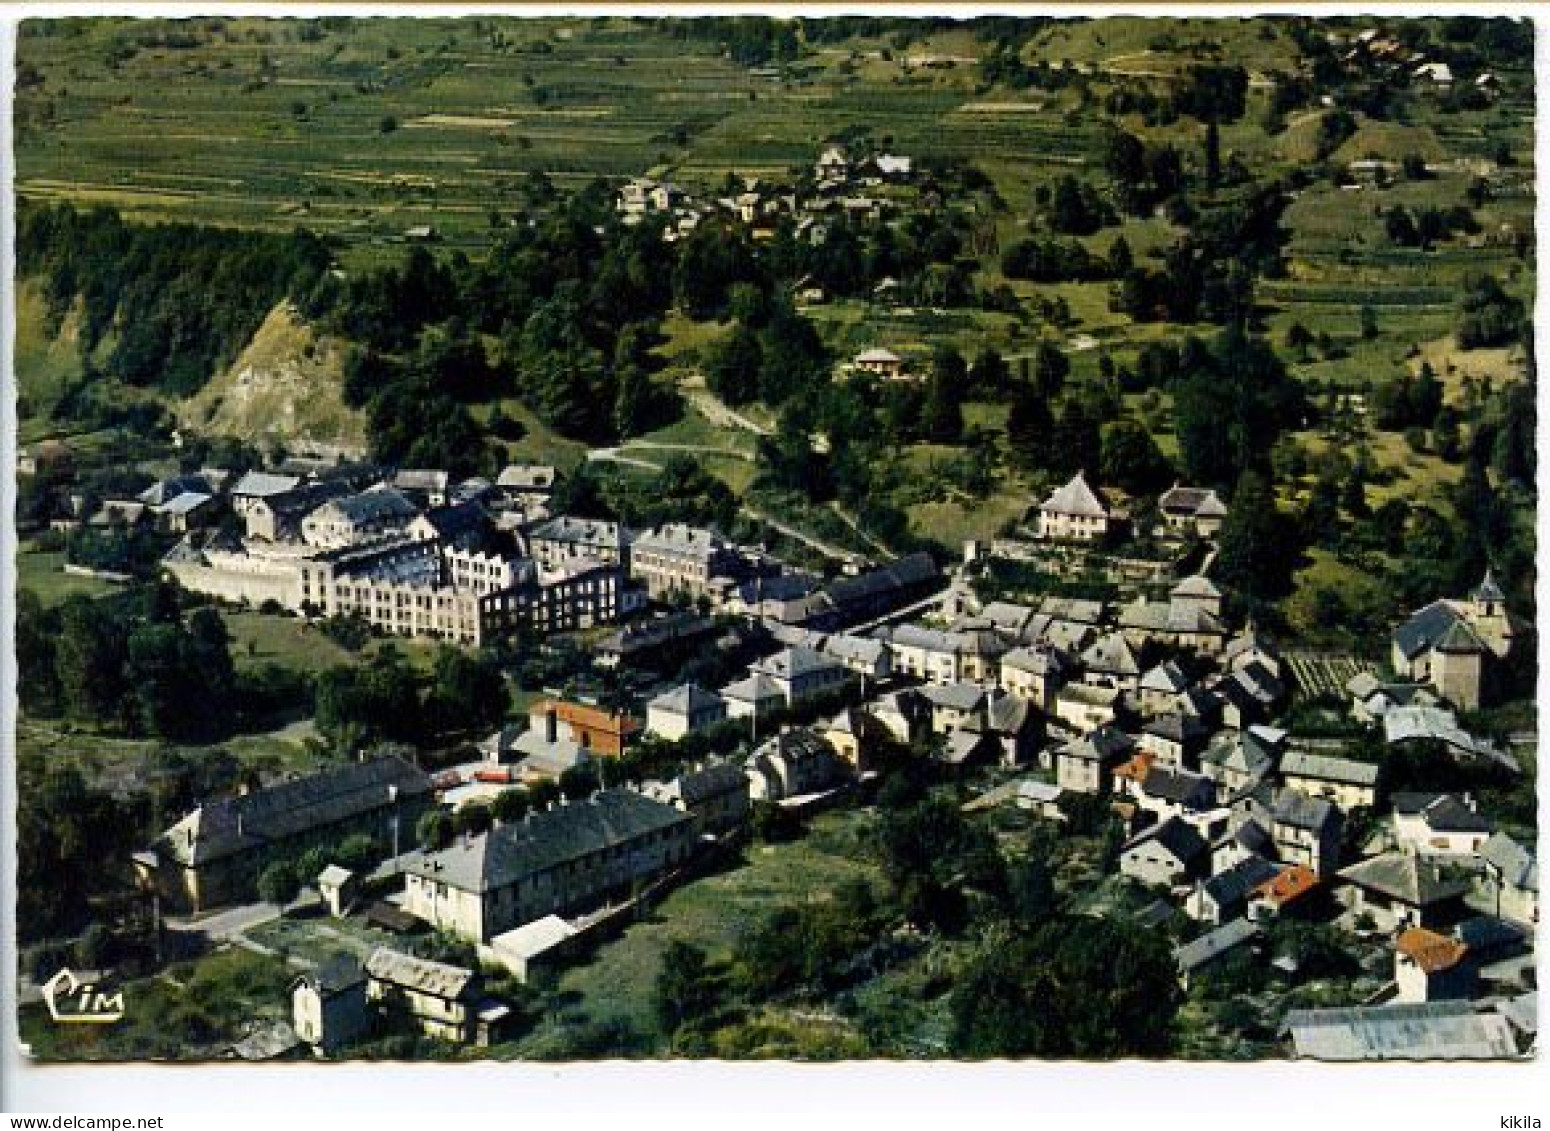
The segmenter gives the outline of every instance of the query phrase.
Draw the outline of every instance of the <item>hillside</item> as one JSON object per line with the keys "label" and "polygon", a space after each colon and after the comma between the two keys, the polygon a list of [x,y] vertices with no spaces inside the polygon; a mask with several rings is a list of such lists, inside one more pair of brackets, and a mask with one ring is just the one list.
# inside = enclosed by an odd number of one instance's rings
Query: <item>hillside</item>
{"label": "hillside", "polygon": [[275,306],[253,338],[229,369],[217,375],[195,396],[175,409],[180,423],[203,434],[231,436],[268,447],[279,445],[291,450],[352,457],[363,455],[366,449],[364,414],[344,406],[340,391],[342,348],[338,340],[318,336],[288,302]]}

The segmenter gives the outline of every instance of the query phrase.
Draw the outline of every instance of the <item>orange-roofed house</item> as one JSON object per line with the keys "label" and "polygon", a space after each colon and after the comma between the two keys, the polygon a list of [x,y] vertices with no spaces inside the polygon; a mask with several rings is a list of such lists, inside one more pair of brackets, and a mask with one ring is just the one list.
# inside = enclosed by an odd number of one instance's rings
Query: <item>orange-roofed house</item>
{"label": "orange-roofed house", "polygon": [[1113,769],[1114,787],[1116,794],[1134,799],[1141,795],[1142,786],[1156,759],[1154,755],[1148,752],[1138,752],[1130,758]]}
{"label": "orange-roofed house", "polygon": [[641,729],[641,723],[627,715],[592,706],[560,700],[545,700],[534,704],[530,710],[530,725],[535,732],[545,734],[551,742],[560,739],[569,740],[595,756],[619,757]]}
{"label": "orange-roofed house", "polygon": [[1415,1003],[1452,999],[1468,999],[1474,990],[1474,971],[1467,945],[1457,939],[1420,927],[1412,927],[1401,932],[1395,943],[1395,981],[1399,990],[1396,1002]]}
{"label": "orange-roofed house", "polygon": [[1254,890],[1250,903],[1250,917],[1259,920],[1307,910],[1314,901],[1313,894],[1320,884],[1319,876],[1306,865],[1296,864],[1281,871],[1275,876],[1261,884]]}

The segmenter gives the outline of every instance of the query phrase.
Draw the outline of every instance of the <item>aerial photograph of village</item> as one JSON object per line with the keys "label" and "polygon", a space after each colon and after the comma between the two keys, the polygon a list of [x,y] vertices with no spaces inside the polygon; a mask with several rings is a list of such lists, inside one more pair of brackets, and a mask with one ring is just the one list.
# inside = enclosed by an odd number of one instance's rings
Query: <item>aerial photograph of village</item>
{"label": "aerial photograph of village", "polygon": [[1534,25],[1473,16],[1048,17],[668,15],[378,17],[344,8],[314,17],[28,18],[17,27],[14,98],[16,530],[17,1011],[32,1061],[1517,1060],[1535,1052],[1537,872]]}

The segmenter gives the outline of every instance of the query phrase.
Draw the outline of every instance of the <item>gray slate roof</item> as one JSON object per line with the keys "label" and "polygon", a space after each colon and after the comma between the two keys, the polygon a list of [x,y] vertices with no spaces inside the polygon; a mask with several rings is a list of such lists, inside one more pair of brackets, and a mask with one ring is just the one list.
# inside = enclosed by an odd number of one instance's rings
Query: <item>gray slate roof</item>
{"label": "gray slate roof", "polygon": [[1462,621],[1461,616],[1449,602],[1440,600],[1427,605],[1413,614],[1394,631],[1394,641],[1407,660],[1412,660],[1433,648],[1444,636],[1453,625]]}
{"label": "gray slate roof", "polygon": [[687,717],[697,710],[702,710],[723,703],[722,697],[715,692],[706,690],[693,683],[689,683],[674,688],[659,695],[650,701],[649,708],[679,714]]}
{"label": "gray slate roof", "polygon": [[679,795],[687,805],[692,806],[713,798],[736,792],[748,793],[748,778],[740,767],[731,763],[719,763],[681,774],[676,780]]}
{"label": "gray slate roof", "polygon": [[1108,517],[1108,510],[1098,494],[1087,484],[1083,475],[1079,472],[1076,476],[1052,493],[1041,505],[1040,510],[1057,514],[1090,517]]}
{"label": "gray slate roof", "polygon": [[264,497],[289,492],[301,484],[301,479],[293,475],[276,474],[250,470],[242,475],[230,492],[235,496]]}
{"label": "gray slate roof", "polygon": [[380,488],[337,499],[331,504],[346,518],[355,523],[380,521],[387,519],[411,519],[419,513],[417,508],[394,488]]}
{"label": "gray slate roof", "polygon": [[1164,848],[1182,864],[1187,865],[1207,850],[1208,845],[1193,826],[1176,817],[1170,818],[1148,829],[1132,839],[1123,848],[1127,852],[1142,845],[1154,842]]}
{"label": "gray slate roof", "polygon": [[1461,1000],[1362,1007],[1289,1011],[1283,1026],[1290,1033],[1296,1056],[1331,1061],[1394,1060],[1471,1060],[1517,1058],[1518,1052],[1509,1023],[1497,1014],[1477,1012],[1472,1004]]}
{"label": "gray slate roof", "polygon": [[1496,832],[1481,847],[1478,855],[1501,873],[1504,882],[1511,886],[1527,890],[1537,889],[1538,883],[1537,861],[1534,854],[1505,833]]}
{"label": "gray slate roof", "polygon": [[1283,756],[1280,769],[1283,776],[1294,776],[1335,783],[1367,787],[1375,787],[1379,774],[1379,767],[1375,764],[1293,750]]}
{"label": "gray slate roof", "polygon": [[366,972],[371,979],[447,1000],[464,1000],[477,990],[477,976],[473,971],[398,952],[385,947],[377,947],[366,960]]}
{"label": "gray slate roof", "polygon": [[1246,901],[1250,893],[1279,874],[1281,869],[1260,855],[1248,855],[1212,877],[1204,885],[1204,890],[1220,907],[1228,907]]}
{"label": "gray slate roof", "polygon": [[351,763],[235,797],[205,803],[163,833],[155,846],[181,865],[195,867],[254,848],[270,840],[282,840],[335,824],[388,805],[388,787],[395,787],[400,801],[423,796],[432,790],[428,775],[397,757],[379,757],[366,762]]}
{"label": "gray slate roof", "polygon": [[1350,883],[1374,890],[1413,906],[1427,906],[1464,894],[1469,888],[1468,881],[1460,877],[1446,875],[1436,862],[1405,853],[1391,852],[1365,860],[1341,870],[1339,874]]}
{"label": "gray slate roof", "polygon": [[540,813],[530,813],[520,822],[505,824],[436,852],[415,852],[405,862],[405,871],[464,891],[483,892],[499,889],[555,867],[684,823],[691,818],[674,808],[627,790],[604,790],[587,800],[568,804]]}
{"label": "gray slate roof", "polygon": [[1091,671],[1122,676],[1140,676],[1140,669],[1134,654],[1127,641],[1119,633],[1111,633],[1101,637],[1083,653],[1081,659],[1084,666]]}
{"label": "gray slate roof", "polygon": [[1203,967],[1229,951],[1245,943],[1260,934],[1259,926],[1241,918],[1232,920],[1213,931],[1175,949],[1174,956],[1181,972],[1188,973]]}

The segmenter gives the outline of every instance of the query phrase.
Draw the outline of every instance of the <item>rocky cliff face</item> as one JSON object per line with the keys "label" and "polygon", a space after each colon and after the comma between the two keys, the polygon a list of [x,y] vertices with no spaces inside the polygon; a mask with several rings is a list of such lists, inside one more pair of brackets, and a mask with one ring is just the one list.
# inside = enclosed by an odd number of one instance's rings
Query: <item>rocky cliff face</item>
{"label": "rocky cliff face", "polygon": [[343,343],[317,334],[289,302],[283,302],[272,310],[251,341],[227,371],[214,377],[204,389],[177,408],[180,425],[199,434],[233,436],[264,447],[282,446],[289,452],[358,458],[367,453],[365,415],[344,405],[341,393]]}

